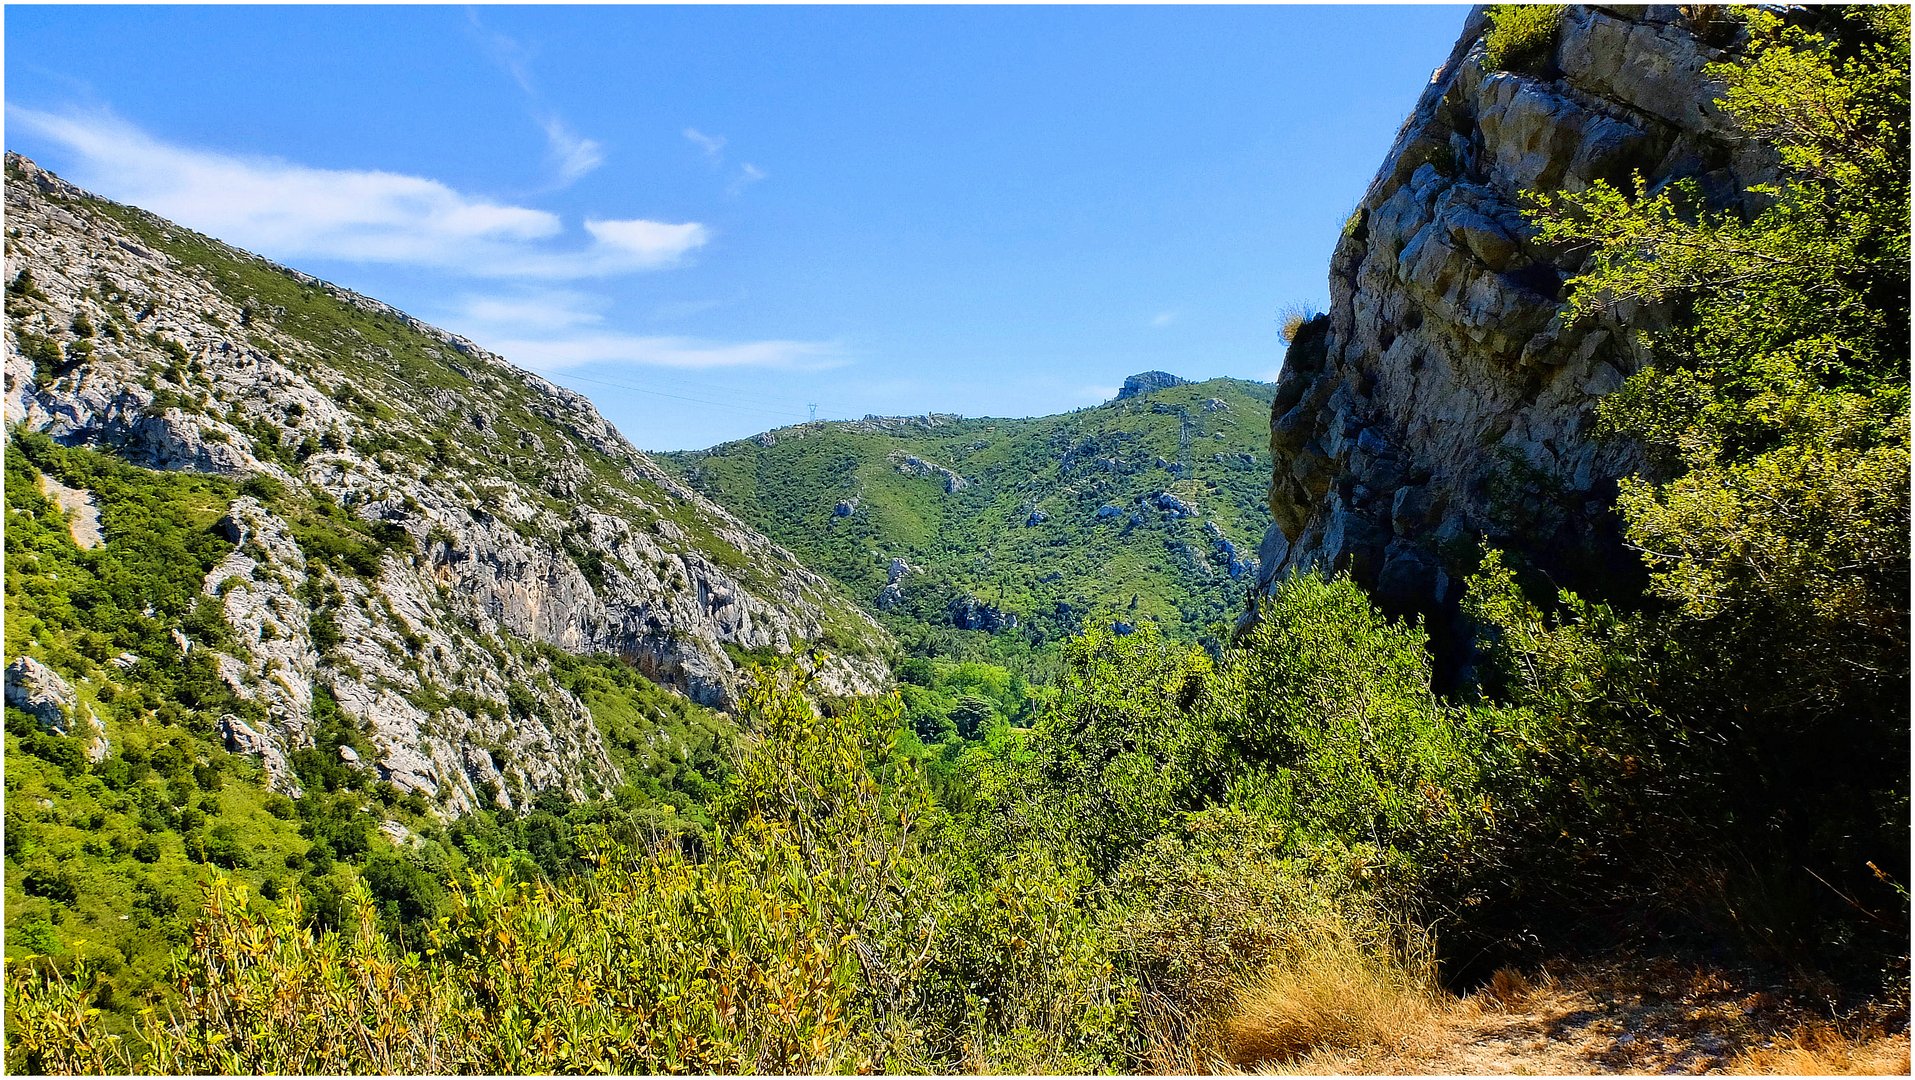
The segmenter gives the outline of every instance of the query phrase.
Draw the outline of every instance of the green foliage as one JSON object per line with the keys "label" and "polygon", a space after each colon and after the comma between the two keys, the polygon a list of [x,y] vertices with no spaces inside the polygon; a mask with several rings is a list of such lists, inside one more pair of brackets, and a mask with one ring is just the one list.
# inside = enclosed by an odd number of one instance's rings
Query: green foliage
{"label": "green foliage", "polygon": [[1619,501],[1628,539],[1651,569],[1651,609],[1629,619],[1561,597],[1553,620],[1511,601],[1484,616],[1501,636],[1497,663],[1515,701],[1566,720],[1586,740],[1563,749],[1586,794],[1603,792],[1644,848],[1708,853],[1664,874],[1707,893],[1696,877],[1750,866],[1763,891],[1800,894],[1796,914],[1764,930],[1793,964],[1839,952],[1858,930],[1851,896],[1906,909],[1865,867],[1871,862],[1906,877],[1909,605],[1909,153],[1908,10],[1889,7],[1835,9],[1793,25],[1772,13],[1750,10],[1748,61],[1709,68],[1728,89],[1720,105],[1750,139],[1777,154],[1782,182],[1757,190],[1753,214],[1709,208],[1693,183],[1625,192],[1601,183],[1582,193],[1537,199],[1542,238],[1586,253],[1585,272],[1571,283],[1572,318],[1663,306],[1671,325],[1647,338],[1654,361],[1601,404],[1602,425],[1648,451],[1650,471],[1624,481]]}
{"label": "green foliage", "polygon": [[[1216,625],[1242,608],[1244,589],[1207,524],[1234,545],[1241,570],[1264,527],[1263,496],[1269,473],[1266,417],[1274,387],[1219,378],[1051,417],[1004,419],[933,418],[802,425],[695,453],[662,455],[695,486],[841,584],[897,636],[907,655],[991,663],[1045,683],[1055,667],[1058,643],[1089,625],[1097,614],[1136,597],[1125,619],[1156,621],[1179,640],[1216,642]],[[959,629],[951,606],[969,599],[1016,617],[1016,627]],[[1180,518],[1138,501],[1167,490],[1197,509],[1199,517]],[[938,473],[909,474],[906,456],[951,469],[968,482],[952,492]],[[911,567],[880,607],[895,558]],[[848,517],[833,512],[840,502],[857,507]],[[1097,517],[1106,504],[1119,509],[1116,517]]]}
{"label": "green foliage", "polygon": [[1484,38],[1486,64],[1493,70],[1536,73],[1546,67],[1555,47],[1565,9],[1563,4],[1502,4],[1489,7],[1490,27]]}
{"label": "green foliage", "polygon": [[559,685],[585,703],[627,785],[615,799],[633,813],[644,812],[613,833],[615,838],[637,847],[653,833],[702,832],[710,828],[709,806],[729,774],[737,735],[734,723],[728,717],[657,687],[629,664],[609,656],[576,656],[554,649],[542,652]]}
{"label": "green foliage", "polygon": [[1368,841],[1379,849],[1397,849],[1425,868],[1462,857],[1486,817],[1484,766],[1489,750],[1488,728],[1503,721],[1498,714],[1442,703],[1431,690],[1431,662],[1421,626],[1388,623],[1353,584],[1343,579],[1328,583],[1305,577],[1280,582],[1244,649],[1241,675],[1243,702],[1220,731],[1234,757],[1273,764],[1279,771],[1257,796],[1295,802],[1290,814],[1326,837]]}
{"label": "green foliage", "polygon": [[[220,1073],[386,1071],[415,1073],[920,1071],[976,1063],[979,1044],[1001,1048],[995,1062],[1105,1067],[1123,1015],[1108,965],[1066,879],[1042,875],[977,894],[952,894],[929,851],[931,803],[917,775],[889,747],[897,707],[869,701],[826,716],[779,676],[765,675],[747,693],[741,710],[749,730],[709,854],[695,859],[669,846],[648,854],[600,844],[588,850],[591,872],[564,885],[517,880],[503,863],[457,878],[439,921],[405,954],[381,928],[381,908],[416,900],[421,880],[402,863],[378,858],[345,894],[337,920],[311,920],[297,894],[284,905],[263,905],[224,877],[209,884],[201,929],[176,957],[184,993],[174,1014],[149,1016],[139,1042],[103,1038],[77,996],[94,990],[94,972],[81,966],[68,977],[42,963],[10,963],[10,1064],[21,1068]],[[992,1002],[973,976],[997,978],[1010,994]]]}

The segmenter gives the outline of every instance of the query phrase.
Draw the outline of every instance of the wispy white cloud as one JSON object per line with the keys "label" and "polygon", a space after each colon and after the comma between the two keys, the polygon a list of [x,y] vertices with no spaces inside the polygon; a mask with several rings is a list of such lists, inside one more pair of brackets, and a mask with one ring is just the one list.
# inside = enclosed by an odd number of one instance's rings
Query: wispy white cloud
{"label": "wispy white cloud", "polygon": [[[711,166],[716,169],[722,166],[728,141],[724,136],[707,134],[691,126],[682,131],[683,136],[699,148]],[[743,162],[725,188],[726,195],[735,197],[748,187],[767,178],[769,173],[752,163]]]}
{"label": "wispy white cloud", "polygon": [[718,299],[697,299],[689,300],[669,301],[655,305],[651,310],[651,317],[656,320],[674,320],[687,318],[722,306],[726,302]]}
{"label": "wispy white cloud", "polygon": [[599,142],[581,136],[571,130],[555,113],[539,121],[548,139],[548,153],[561,186],[568,185],[597,169],[604,161],[603,147]]}
{"label": "wispy white cloud", "polygon": [[782,340],[726,342],[679,336],[647,336],[609,332],[559,336],[489,339],[482,343],[513,362],[536,371],[551,372],[598,364],[617,364],[692,369],[747,368],[816,371],[839,367],[849,363],[831,343]]}
{"label": "wispy white cloud", "polygon": [[9,121],[63,146],[76,157],[73,179],[109,196],[138,205],[221,239],[283,259],[319,258],[429,266],[471,276],[563,280],[605,276],[670,266],[711,239],[703,224],[616,219],[586,220],[587,243],[565,245],[562,219],[547,211],[470,196],[432,179],[387,172],[323,169],[273,159],[238,156],[166,143],[109,114],[64,115],[9,106]]}
{"label": "wispy white cloud", "polygon": [[670,224],[641,219],[626,220],[587,220],[583,225],[601,248],[626,255],[643,265],[666,265],[708,242],[709,230],[698,222]]}
{"label": "wispy white cloud", "polygon": [[1178,313],[1174,311],[1163,311],[1152,317],[1149,321],[1149,325],[1155,328],[1167,327],[1177,319]]}
{"label": "wispy white cloud", "polygon": [[766,178],[769,173],[748,162],[743,164],[739,173],[727,187],[727,195],[736,196],[747,187]]}
{"label": "wispy white cloud", "polygon": [[537,92],[530,75],[530,53],[520,42],[509,36],[492,30],[481,21],[475,8],[468,8],[466,13],[469,25],[495,63],[511,77],[527,95],[535,96]]}
{"label": "wispy white cloud", "polygon": [[683,132],[684,137],[698,146],[708,160],[714,164],[721,162],[727,141],[723,136],[708,135],[688,126]]}
{"label": "wispy white cloud", "polygon": [[570,331],[602,322],[605,303],[602,299],[570,291],[534,289],[503,295],[470,295],[463,298],[447,321],[466,330],[478,329],[481,337],[502,332],[508,335]]}
{"label": "wispy white cloud", "polygon": [[603,298],[565,289],[531,288],[496,294],[467,295],[447,316],[446,322],[462,333],[521,366],[548,374],[596,364],[686,369],[755,369],[820,371],[849,363],[835,343],[788,340],[724,341],[681,335],[646,335],[604,327],[607,302]]}
{"label": "wispy white cloud", "polygon": [[593,171],[604,162],[603,144],[576,134],[556,112],[546,107],[531,74],[531,51],[514,38],[489,28],[480,20],[476,11],[468,7],[467,14],[469,25],[497,67],[509,75],[531,102],[534,110],[533,118],[546,135],[548,146],[547,158],[554,171],[554,187],[567,186]]}

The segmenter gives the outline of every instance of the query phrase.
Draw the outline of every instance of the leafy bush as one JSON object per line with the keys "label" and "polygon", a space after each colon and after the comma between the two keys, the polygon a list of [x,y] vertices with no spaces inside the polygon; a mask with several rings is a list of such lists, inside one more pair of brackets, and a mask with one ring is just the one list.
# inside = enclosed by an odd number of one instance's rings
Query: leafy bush
{"label": "leafy bush", "polygon": [[1489,8],[1490,28],[1484,38],[1486,64],[1492,69],[1519,72],[1536,72],[1546,66],[1554,49],[1566,6],[1558,4],[1500,4]]}
{"label": "leafy bush", "polygon": [[[1794,896],[1757,936],[1779,947],[1790,965],[1824,961],[1881,923],[1855,920],[1852,896],[1907,909],[1866,867],[1879,864],[1896,880],[1907,878],[1909,579],[1909,15],[1905,8],[1833,9],[1815,31],[1751,9],[1747,62],[1710,66],[1728,90],[1720,105],[1745,134],[1777,153],[1784,181],[1761,191],[1756,213],[1710,208],[1694,184],[1625,190],[1600,183],[1581,193],[1536,200],[1543,240],[1589,251],[1584,273],[1571,282],[1570,316],[1586,321],[1624,305],[1664,304],[1672,324],[1649,338],[1654,360],[1601,404],[1602,425],[1648,451],[1650,471],[1624,481],[1619,503],[1628,536],[1651,572],[1649,610],[1627,620],[1565,600],[1553,627],[1509,607],[1492,617],[1526,675],[1514,696],[1541,711],[1568,715],[1592,737],[1571,756],[1609,778],[1585,777],[1627,811],[1638,851],[1689,853],[1657,889],[1696,893],[1696,904],[1743,925],[1762,896]],[[1750,900],[1721,902],[1722,881],[1740,879]]]}

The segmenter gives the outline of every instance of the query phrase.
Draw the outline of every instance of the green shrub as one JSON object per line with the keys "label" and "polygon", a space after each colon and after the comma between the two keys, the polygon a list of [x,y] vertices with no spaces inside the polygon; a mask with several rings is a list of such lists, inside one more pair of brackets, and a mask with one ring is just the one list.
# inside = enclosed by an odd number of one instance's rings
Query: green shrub
{"label": "green shrub", "polygon": [[1493,70],[1536,73],[1548,65],[1555,46],[1565,9],[1563,4],[1501,4],[1489,8],[1490,28],[1484,38],[1486,64]]}

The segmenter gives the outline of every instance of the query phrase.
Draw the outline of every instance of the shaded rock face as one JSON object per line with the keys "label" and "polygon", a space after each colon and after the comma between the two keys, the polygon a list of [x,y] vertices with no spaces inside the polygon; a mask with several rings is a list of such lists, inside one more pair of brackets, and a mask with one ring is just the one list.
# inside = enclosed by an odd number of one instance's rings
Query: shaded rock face
{"label": "shaded rock face", "polygon": [[1654,311],[1620,310],[1603,323],[1564,327],[1565,282],[1580,266],[1575,255],[1540,246],[1521,212],[1526,192],[1582,190],[1598,179],[1626,185],[1638,171],[1653,185],[1694,177],[1716,206],[1735,206],[1748,186],[1773,177],[1773,163],[1735,137],[1713,101],[1722,91],[1702,71],[1726,55],[1698,38],[1676,8],[1570,7],[1553,53],[1535,74],[1489,70],[1484,59],[1485,13],[1474,9],[1450,58],[1436,72],[1352,218],[1332,258],[1329,312],[1300,329],[1288,352],[1272,411],[1272,528],[1259,549],[1261,589],[1293,572],[1347,570],[1393,613],[1453,613],[1465,561],[1480,536],[1532,560],[1563,585],[1603,594],[1641,573],[1622,545],[1613,503],[1616,479],[1641,465],[1636,449],[1596,438],[1593,406],[1646,361],[1632,331],[1655,324]]}
{"label": "shaded rock face", "polygon": [[[90,196],[24,160],[8,157],[6,279],[28,269],[41,297],[10,302],[5,360],[5,418],[70,445],[97,446],[143,466],[270,480],[287,498],[236,497],[218,526],[234,550],[205,577],[203,594],[218,601],[235,643],[212,647],[174,629],[181,651],[206,647],[234,694],[261,707],[267,721],[221,728],[229,746],[259,758],[277,788],[296,789],[284,762],[314,740],[314,693],[327,692],[377,749],[362,765],[403,790],[424,792],[455,813],[482,802],[490,784],[509,805],[554,788],[579,797],[619,781],[588,708],[559,682],[541,648],[622,656],[658,682],[708,706],[728,707],[742,676],[725,647],[803,654],[828,634],[838,643],[815,685],[830,694],[872,692],[886,683],[886,634],[822,577],[638,452],[581,397],[382,304]],[[287,505],[339,507],[386,538],[374,565],[348,571],[301,549]],[[35,368],[23,335],[47,339],[86,359],[50,373]],[[299,319],[247,292],[249,280],[297,290],[309,311]],[[509,709],[513,689],[531,694],[531,711]],[[99,328],[82,350],[75,323]]]}
{"label": "shaded rock face", "polygon": [[964,630],[981,630],[992,633],[1013,629],[1019,624],[1016,614],[1004,612],[995,606],[972,597],[958,597],[948,605],[948,614],[953,627]]}
{"label": "shaded rock face", "polygon": [[1128,376],[1114,400],[1122,400],[1168,388],[1188,384],[1187,380],[1163,371],[1150,371]]}
{"label": "shaded rock face", "polygon": [[56,672],[38,660],[30,657],[22,657],[5,667],[4,682],[5,704],[30,714],[45,731],[58,735],[74,735],[76,725],[84,728],[85,754],[89,761],[96,764],[106,758],[109,748],[104,724],[81,702],[71,685]]}

